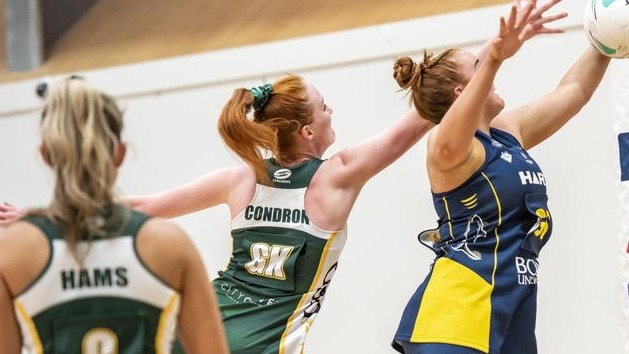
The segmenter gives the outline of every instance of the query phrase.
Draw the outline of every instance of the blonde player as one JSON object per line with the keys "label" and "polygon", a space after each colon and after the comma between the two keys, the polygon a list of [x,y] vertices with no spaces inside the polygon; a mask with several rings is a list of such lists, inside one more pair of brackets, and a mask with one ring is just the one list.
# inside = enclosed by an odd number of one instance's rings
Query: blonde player
{"label": "blonde player", "polygon": [[120,141],[123,125],[121,112],[112,98],[91,87],[84,80],[68,79],[55,84],[48,94],[41,122],[41,156],[56,174],[54,196],[49,208],[32,211],[0,233],[0,354],[18,354],[23,346],[29,353],[169,353],[177,326],[184,346],[189,353],[227,353],[226,342],[214,295],[208,288],[205,268],[193,244],[181,229],[169,222],[150,217],[114,203],[113,189],[118,168],[125,157],[125,145]]}

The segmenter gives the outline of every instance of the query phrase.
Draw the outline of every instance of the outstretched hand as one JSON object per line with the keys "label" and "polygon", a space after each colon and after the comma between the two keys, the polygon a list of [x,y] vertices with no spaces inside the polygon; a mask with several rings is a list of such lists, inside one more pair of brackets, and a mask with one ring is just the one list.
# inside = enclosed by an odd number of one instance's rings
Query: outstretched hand
{"label": "outstretched hand", "polygon": [[499,33],[491,42],[487,56],[488,59],[502,62],[506,59],[512,56],[519,50],[526,39],[531,37],[530,33],[534,31],[533,26],[527,21],[533,9],[534,4],[529,2],[519,11],[516,5],[512,5],[508,18],[501,17]]}
{"label": "outstretched hand", "polygon": [[[545,14],[562,0],[548,0],[543,5],[538,7],[538,0],[512,0],[512,11],[515,7],[516,17],[515,21],[526,26],[526,31],[521,32],[521,40],[524,42],[540,34],[554,34],[563,33],[565,30],[558,28],[551,28],[546,25],[566,17],[568,13],[564,12],[553,15],[547,15]],[[496,38],[492,38],[485,43],[478,51],[477,55],[482,61],[486,58]]]}
{"label": "outstretched hand", "polygon": [[8,203],[4,202],[0,202],[0,227],[5,226],[25,215],[26,211],[22,209],[16,207]]}
{"label": "outstretched hand", "polygon": [[[537,0],[513,0],[512,3],[516,8],[518,21],[525,17],[525,21],[530,28],[525,34],[524,41],[534,37],[540,34],[552,34],[563,33],[565,30],[558,28],[551,28],[547,27],[548,24],[567,17],[567,12],[562,12],[557,14],[544,17],[547,11],[556,5],[562,0],[550,0],[538,8]],[[526,13],[528,6],[532,6],[532,10],[530,12]]]}
{"label": "outstretched hand", "polygon": [[488,57],[498,60],[505,60],[517,52],[524,42],[540,34],[548,34],[563,33],[564,29],[547,27],[547,24],[554,22],[567,16],[566,12],[553,15],[545,16],[546,12],[558,4],[562,0],[550,0],[538,7],[538,0],[513,0],[510,13],[507,19],[501,16],[500,23],[500,30],[498,36],[492,40],[489,50]]}

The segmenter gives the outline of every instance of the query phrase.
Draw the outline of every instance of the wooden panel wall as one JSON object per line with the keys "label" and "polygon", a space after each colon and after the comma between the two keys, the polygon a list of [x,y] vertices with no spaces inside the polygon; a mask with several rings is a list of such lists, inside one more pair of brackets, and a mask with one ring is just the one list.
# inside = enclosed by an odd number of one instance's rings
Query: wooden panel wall
{"label": "wooden panel wall", "polygon": [[[341,30],[450,12],[466,10],[478,7],[508,3],[508,0],[398,0],[392,1],[372,0],[134,0],[101,0],[53,45],[43,66],[37,69],[25,72],[8,72],[6,64],[4,26],[0,30],[2,41],[0,48],[0,82],[5,82],[75,71],[94,69],[207,51]],[[4,0],[0,0],[0,11],[4,10]]]}

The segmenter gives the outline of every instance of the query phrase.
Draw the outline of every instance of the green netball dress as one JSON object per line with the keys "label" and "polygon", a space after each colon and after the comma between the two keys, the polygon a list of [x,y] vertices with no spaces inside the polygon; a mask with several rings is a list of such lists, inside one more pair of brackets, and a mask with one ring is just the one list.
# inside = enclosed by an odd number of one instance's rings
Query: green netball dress
{"label": "green netball dress", "polygon": [[24,220],[41,229],[49,241],[51,251],[48,263],[40,275],[27,289],[17,296],[14,302],[15,311],[21,328],[24,346],[32,354],[65,354],[116,353],[121,354],[170,353],[179,307],[180,295],[156,277],[141,261],[136,251],[135,237],[147,217],[137,212],[126,211],[126,220],[117,237],[100,238],[96,236],[89,246],[86,242],[78,242],[79,249],[90,248],[80,268],[70,253],[60,229],[44,216],[27,216]]}
{"label": "green netball dress", "polygon": [[267,162],[267,170],[273,186],[257,185],[254,198],[244,211],[232,220],[233,253],[227,268],[213,281],[232,354],[297,354],[302,352],[306,335],[320,309],[329,284],[337,267],[337,262],[346,240],[346,230],[334,231],[322,230],[311,223],[305,211],[304,198],[311,179],[323,161],[318,159],[312,159],[293,167],[283,168],[270,158]]}

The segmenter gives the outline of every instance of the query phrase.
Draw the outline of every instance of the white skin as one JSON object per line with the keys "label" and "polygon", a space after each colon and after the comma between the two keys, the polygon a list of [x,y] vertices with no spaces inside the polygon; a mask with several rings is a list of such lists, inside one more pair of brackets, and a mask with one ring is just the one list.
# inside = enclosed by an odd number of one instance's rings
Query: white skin
{"label": "white skin", "polygon": [[521,143],[524,149],[530,149],[555,133],[587,103],[598,86],[610,62],[610,58],[603,56],[591,47],[584,52],[562,78],[555,90],[513,110],[503,111],[504,102],[494,91],[493,81],[502,63],[517,52],[525,40],[531,37],[529,33],[534,28],[517,17],[514,8],[508,19],[501,19],[500,31],[489,47],[486,59],[481,62],[472,54],[461,51],[456,52],[455,59],[468,83],[455,87],[457,98],[440,123],[429,135],[427,166],[432,192],[439,193],[449,191],[459,186],[480,168],[485,158],[484,146],[473,136],[477,129],[489,135],[489,128],[494,127],[510,133]]}
{"label": "white skin", "polygon": [[[328,230],[340,230],[344,228],[352,208],[361,189],[368,180],[393,162],[417,142],[433,125],[420,117],[413,108],[382,132],[359,144],[342,150],[324,161],[313,177],[305,197],[305,208],[311,222],[320,228]],[[168,191],[149,196],[128,198],[127,201],[135,208],[150,214],[172,217],[211,207],[220,204],[228,204],[232,218],[239,214],[252,200],[256,186],[256,179],[252,170],[246,165],[215,170],[214,171],[190,183]],[[289,166],[298,164],[312,156],[320,159],[335,139],[335,133],[332,127],[332,109],[326,105],[323,98],[314,86],[306,84],[308,103],[313,113],[312,122],[295,133],[296,145],[301,157],[291,161],[282,161]]]}
{"label": "white skin", "polygon": [[[214,293],[207,290],[208,274],[195,246],[186,234],[172,222],[153,218],[145,223],[138,234],[136,240],[138,254],[146,266],[163,281],[181,294],[181,304],[178,322],[178,331],[183,345],[189,353],[204,353],[211,354],[228,353],[227,343]],[[49,243],[40,229],[29,223],[20,221],[11,224],[0,235],[0,314],[0,354],[20,354],[22,346],[22,335],[14,311],[13,300],[27,288],[40,274],[46,266],[50,256]],[[126,148],[121,144],[115,159],[117,165],[123,162]]]}
{"label": "white skin", "polygon": [[0,227],[4,226],[9,224],[18,218],[24,215],[25,211],[7,202],[0,202]]}
{"label": "white skin", "polygon": [[[420,117],[414,108],[404,115],[385,130],[357,145],[344,149],[328,158],[314,175],[305,197],[305,208],[311,222],[320,228],[331,231],[343,229],[346,225],[349,215],[362,188],[368,180],[396,160],[419,140],[433,125]],[[185,185],[153,195],[127,198],[126,202],[135,208],[146,213],[166,217],[174,217],[190,213],[220,204],[228,204],[232,220],[252,201],[256,186],[256,180],[253,172],[248,166],[239,166],[215,171]],[[335,134],[331,124],[332,109],[326,105],[323,98],[314,86],[307,84],[308,103],[314,113],[312,122],[295,133],[297,148],[301,156],[308,156],[320,158],[334,141]],[[567,16],[564,13],[546,17],[542,16],[561,0],[553,0],[538,8],[536,1],[531,1],[526,5],[521,4],[519,0],[513,0],[513,15],[523,24],[527,24],[527,31],[522,32],[522,41],[527,40],[539,34],[559,33],[563,30],[549,28],[545,25]],[[488,52],[495,55],[494,41],[490,41],[481,51],[480,56]],[[302,162],[309,157],[304,157],[291,161],[283,161],[288,167]]]}
{"label": "white skin", "polygon": [[[412,109],[382,132],[357,145],[342,150],[325,161],[315,175],[309,187],[306,197],[306,210],[311,221],[320,228],[331,230],[339,230],[344,228],[352,208],[364,184],[372,177],[397,159],[420,139],[433,125],[420,118],[416,110]],[[255,188],[255,178],[252,170],[246,166],[238,166],[215,171],[185,185],[154,195],[127,198],[126,202],[141,211],[154,215],[165,217],[174,217],[190,213],[221,204],[228,204],[232,218],[241,212],[252,199]],[[314,114],[312,122],[296,133],[297,144],[302,154],[321,158],[327,149],[334,141],[334,131],[331,126],[332,109],[326,106],[321,95],[313,85],[307,85],[307,95]],[[529,1],[525,6],[521,0],[513,0],[513,4],[516,8],[518,18],[525,18],[530,30],[525,33],[528,39],[540,34],[562,33],[562,29],[548,28],[546,25],[567,16],[563,13],[544,17],[547,11],[557,4],[560,0],[552,0],[538,7],[536,0]],[[25,211],[9,204],[0,204],[0,226],[9,223]],[[484,57],[489,47],[490,41],[479,52],[479,57]],[[299,163],[304,159],[286,162],[289,166]]]}

